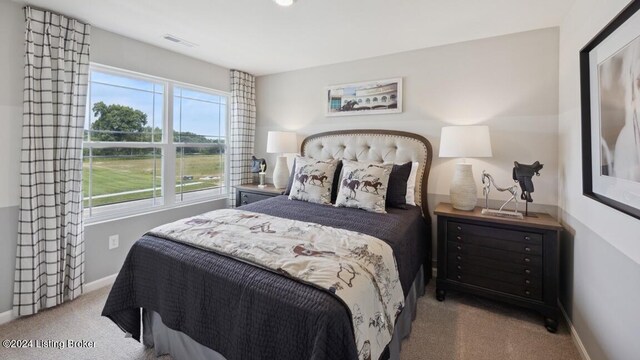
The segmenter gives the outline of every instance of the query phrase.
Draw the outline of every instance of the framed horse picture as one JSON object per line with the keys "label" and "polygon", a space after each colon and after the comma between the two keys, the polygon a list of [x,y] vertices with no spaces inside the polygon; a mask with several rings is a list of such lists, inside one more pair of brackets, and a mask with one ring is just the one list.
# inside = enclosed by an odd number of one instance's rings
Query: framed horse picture
{"label": "framed horse picture", "polygon": [[364,82],[329,86],[326,90],[326,116],[337,116],[360,115],[381,114],[398,113],[402,113],[402,78],[389,79]]}
{"label": "framed horse picture", "polygon": [[640,219],[640,11],[640,0],[634,0],[580,51],[582,130],[583,170],[583,194],[627,214]]}

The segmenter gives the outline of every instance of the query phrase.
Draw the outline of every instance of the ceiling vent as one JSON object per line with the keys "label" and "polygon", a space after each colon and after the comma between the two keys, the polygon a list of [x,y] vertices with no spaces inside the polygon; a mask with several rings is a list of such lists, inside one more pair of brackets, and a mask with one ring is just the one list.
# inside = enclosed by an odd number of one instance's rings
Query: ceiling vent
{"label": "ceiling vent", "polygon": [[174,43],[180,44],[189,47],[193,47],[198,46],[195,44],[190,42],[170,34],[167,34],[163,36],[164,39]]}

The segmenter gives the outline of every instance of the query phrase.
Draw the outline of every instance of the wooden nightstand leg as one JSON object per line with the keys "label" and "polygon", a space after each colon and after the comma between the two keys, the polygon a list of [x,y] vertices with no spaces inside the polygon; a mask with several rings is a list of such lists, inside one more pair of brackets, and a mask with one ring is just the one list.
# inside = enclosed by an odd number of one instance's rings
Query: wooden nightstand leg
{"label": "wooden nightstand leg", "polygon": [[545,326],[548,331],[552,333],[556,333],[558,327],[558,323],[557,319],[548,317],[545,317]]}
{"label": "wooden nightstand leg", "polygon": [[438,288],[436,288],[436,299],[439,301],[444,301],[446,296],[446,290]]}

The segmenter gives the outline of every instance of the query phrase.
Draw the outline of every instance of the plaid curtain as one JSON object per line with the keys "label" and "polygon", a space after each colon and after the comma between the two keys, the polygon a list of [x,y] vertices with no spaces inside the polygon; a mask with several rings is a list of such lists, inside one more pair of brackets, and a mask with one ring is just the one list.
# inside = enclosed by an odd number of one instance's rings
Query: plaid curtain
{"label": "plaid curtain", "polygon": [[231,113],[229,158],[230,197],[230,206],[235,207],[235,190],[233,186],[249,183],[252,181],[252,174],[250,170],[251,160],[254,149],[255,128],[256,120],[255,89],[255,79],[253,75],[236,70],[231,70]]}
{"label": "plaid curtain", "polygon": [[58,14],[26,7],[23,128],[21,162],[21,194],[16,265],[14,288],[14,314],[19,315],[30,315],[81,295],[84,277],[84,245],[82,219],[82,148],[89,61],[90,26]]}

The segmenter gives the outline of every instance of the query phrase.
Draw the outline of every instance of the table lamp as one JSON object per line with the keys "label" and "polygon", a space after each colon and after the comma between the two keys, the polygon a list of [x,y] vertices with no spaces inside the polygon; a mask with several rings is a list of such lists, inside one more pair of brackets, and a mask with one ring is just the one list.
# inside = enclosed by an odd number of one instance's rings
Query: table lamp
{"label": "table lamp", "polygon": [[490,135],[488,126],[448,126],[442,128],[440,148],[439,155],[441,158],[450,157],[462,158],[462,162],[457,164],[450,188],[451,203],[454,208],[460,210],[473,210],[477,202],[477,190],[472,170],[472,164],[466,163],[466,158],[487,157],[492,157]]}
{"label": "table lamp", "polygon": [[297,153],[297,140],[296,133],[292,132],[274,131],[269,131],[267,141],[267,153],[274,153],[279,154],[274,168],[273,177],[273,181],[275,188],[282,189],[286,187],[287,185],[290,173],[288,168],[287,159],[284,155],[286,153]]}

